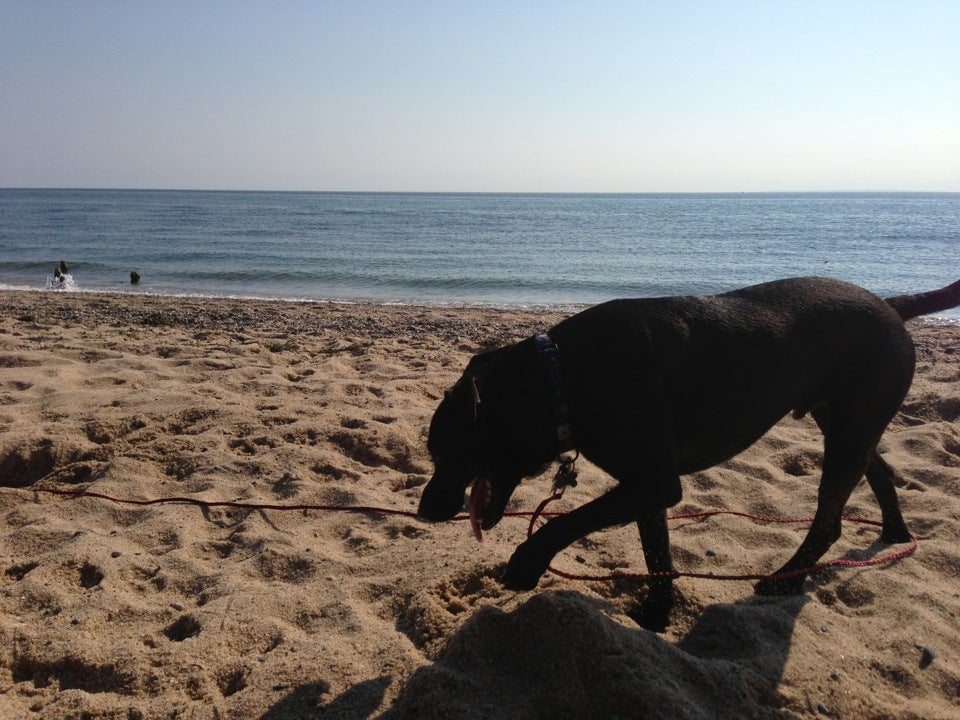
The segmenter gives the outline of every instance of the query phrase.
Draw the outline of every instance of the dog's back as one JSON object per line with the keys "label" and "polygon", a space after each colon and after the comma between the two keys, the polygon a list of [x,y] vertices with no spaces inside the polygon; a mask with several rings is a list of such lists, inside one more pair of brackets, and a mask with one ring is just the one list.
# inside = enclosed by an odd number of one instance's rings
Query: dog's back
{"label": "dog's back", "polygon": [[[678,469],[682,474],[709,467],[745,449],[790,411],[800,415],[830,400],[870,405],[865,410],[891,419],[912,381],[914,358],[913,344],[899,316],[889,304],[855,285],[824,278],[800,278],[772,282],[714,296],[619,300],[596,306],[559,324],[551,332],[563,356],[573,416],[593,415],[585,424],[593,428],[627,427],[635,434],[655,437],[664,431],[676,441]],[[636,417],[650,418],[651,409],[659,427],[638,427]],[[643,441],[635,436],[631,446]]]}

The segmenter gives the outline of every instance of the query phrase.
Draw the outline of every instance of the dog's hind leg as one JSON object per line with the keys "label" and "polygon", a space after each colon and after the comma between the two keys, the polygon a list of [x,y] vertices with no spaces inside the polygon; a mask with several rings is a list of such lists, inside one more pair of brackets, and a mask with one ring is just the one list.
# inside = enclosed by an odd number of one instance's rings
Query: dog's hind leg
{"label": "dog's hind leg", "polygon": [[[862,477],[866,466],[866,458],[861,454],[860,459],[854,456],[829,460],[825,455],[823,475],[820,486],[817,511],[807,535],[794,555],[785,565],[775,572],[775,577],[814,566],[840,536],[842,510],[853,489]],[[807,573],[800,573],[793,576],[760,580],[755,587],[756,593],[762,595],[800,594]]]}
{"label": "dog's hind leg", "polygon": [[[825,444],[822,476],[819,489],[817,511],[807,535],[792,558],[774,574],[774,576],[793,573],[815,565],[834,542],[840,537],[842,512],[851,493],[866,471],[868,463],[872,458],[883,427],[871,432],[867,425],[870,419],[846,413],[840,416],[835,412],[830,412],[829,423],[825,416],[826,408],[818,408],[818,421],[825,430]],[[761,580],[755,587],[757,594],[768,595],[800,594],[807,573],[801,572],[792,576]]]}
{"label": "dog's hind leg", "polygon": [[866,470],[866,476],[869,484],[880,505],[883,524],[881,538],[883,542],[891,544],[909,542],[913,539],[903,519],[894,483],[895,473],[875,449],[869,458]]}
{"label": "dog's hind leg", "polygon": [[[883,523],[881,537],[882,542],[893,544],[909,542],[913,539],[907,528],[900,509],[894,481],[897,474],[875,449],[869,455],[865,473],[869,484],[879,504]],[[829,426],[829,414],[825,406],[819,406],[810,413],[826,437]]]}
{"label": "dog's hind leg", "polygon": [[637,521],[648,573],[653,574],[666,574],[666,577],[654,577],[648,581],[648,596],[630,615],[642,627],[657,632],[663,632],[669,623],[669,616],[674,604],[673,577],[674,570],[670,553],[666,510],[661,510]]}

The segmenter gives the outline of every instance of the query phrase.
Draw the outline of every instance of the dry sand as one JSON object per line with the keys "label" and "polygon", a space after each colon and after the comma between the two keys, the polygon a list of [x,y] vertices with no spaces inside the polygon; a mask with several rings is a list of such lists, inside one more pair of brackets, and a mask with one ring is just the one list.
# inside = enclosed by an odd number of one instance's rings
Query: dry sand
{"label": "dry sand", "polygon": [[[749,583],[680,579],[676,623],[662,636],[639,629],[623,612],[638,589],[634,582],[584,582],[545,577],[535,592],[516,595],[499,587],[497,574],[526,530],[526,520],[507,518],[478,546],[465,522],[431,525],[404,516],[161,505],[142,507],[35,493],[30,486],[83,489],[139,500],[172,496],[272,504],[366,505],[412,511],[431,470],[424,440],[431,411],[473,352],[548,328],[559,316],[505,311],[5,292],[0,295],[0,675],[0,718],[794,718],[958,718],[960,702],[960,328],[911,324],[919,355],[917,380],[880,450],[902,476],[899,492],[908,524],[921,540],[914,556],[881,567],[820,571],[801,597],[757,599]],[[808,516],[814,509],[820,441],[812,422],[786,419],[753,448],[725,465],[686,478],[681,511],[721,508],[779,516]],[[769,526],[731,517],[673,524],[672,537],[678,569],[738,573],[772,571],[794,552],[805,526]],[[635,530],[628,527],[588,537],[557,558],[557,566],[571,570],[644,569]],[[884,553],[875,528],[846,523],[844,536],[827,557],[866,558]],[[596,494],[610,481],[582,462],[580,484],[561,501],[566,509]],[[523,483],[513,507],[530,510],[548,491],[549,477]],[[848,514],[879,517],[875,502],[863,483],[848,505]]]}

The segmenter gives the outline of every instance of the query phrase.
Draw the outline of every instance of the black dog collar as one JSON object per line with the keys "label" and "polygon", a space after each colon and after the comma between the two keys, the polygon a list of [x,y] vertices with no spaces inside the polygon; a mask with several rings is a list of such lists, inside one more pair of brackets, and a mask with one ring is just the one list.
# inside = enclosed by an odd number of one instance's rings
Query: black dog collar
{"label": "black dog collar", "polygon": [[554,414],[557,427],[557,436],[559,444],[559,454],[575,449],[569,418],[568,407],[563,384],[559,361],[559,352],[557,346],[549,335],[545,333],[536,334],[534,339],[537,350],[545,362],[553,387],[553,396]]}

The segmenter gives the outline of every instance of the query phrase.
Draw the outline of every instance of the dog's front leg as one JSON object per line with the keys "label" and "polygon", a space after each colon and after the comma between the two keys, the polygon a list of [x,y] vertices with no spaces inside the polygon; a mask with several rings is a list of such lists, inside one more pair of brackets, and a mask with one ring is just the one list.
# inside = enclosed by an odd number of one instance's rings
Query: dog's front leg
{"label": "dog's front leg", "polygon": [[598,498],[566,514],[552,519],[517,548],[509,561],[501,580],[506,588],[514,590],[529,590],[534,588],[556,554],[576,540],[592,532],[634,520],[637,516],[635,500],[620,485]]}
{"label": "dog's front leg", "polygon": [[669,617],[674,604],[673,577],[673,568],[669,545],[669,537],[666,510],[661,510],[637,521],[648,573],[661,576],[651,578],[648,582],[649,591],[645,601],[629,614],[640,626],[656,632],[663,632],[669,623]]}

